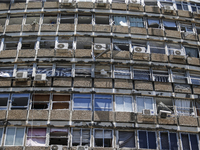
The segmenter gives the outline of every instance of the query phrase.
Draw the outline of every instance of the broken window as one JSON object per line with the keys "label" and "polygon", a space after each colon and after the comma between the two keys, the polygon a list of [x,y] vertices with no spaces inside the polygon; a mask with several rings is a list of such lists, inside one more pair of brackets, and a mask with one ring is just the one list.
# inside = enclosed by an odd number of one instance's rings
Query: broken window
{"label": "broken window", "polygon": [[181,32],[188,32],[193,33],[193,28],[191,24],[181,24]]}
{"label": "broken window", "polygon": [[68,14],[61,14],[60,23],[61,24],[74,24],[74,17],[75,19],[74,15],[70,14],[72,15]]}
{"label": "broken window", "polygon": [[95,111],[112,111],[112,104],[113,106],[112,101],[112,95],[105,95],[99,94],[95,94],[95,102],[94,107],[95,105]]}
{"label": "broken window", "polygon": [[156,137],[156,133],[153,131],[138,131],[139,141],[139,148],[153,149],[157,149],[157,145],[156,142],[157,144],[156,140],[157,141]]}
{"label": "broken window", "polygon": [[70,95],[53,95],[52,105],[52,109],[69,109],[70,105]]}
{"label": "broken window", "polygon": [[200,73],[199,72],[191,71],[190,74],[190,76],[192,84],[196,85],[200,85]]}
{"label": "broken window", "polygon": [[96,65],[95,68],[95,77],[98,78],[110,78],[111,76],[111,66],[106,64],[105,65],[101,64],[103,65]]}
{"label": "broken window", "polygon": [[5,26],[5,21],[6,23],[7,16],[1,15],[0,20],[0,26]]}
{"label": "broken window", "polygon": [[131,131],[119,131],[118,134],[119,132],[118,145],[119,143],[119,148],[134,148],[135,146],[135,132]]}
{"label": "broken window", "polygon": [[184,56],[184,53],[182,49],[180,44],[167,44],[168,51],[169,55],[178,55],[175,53],[180,52],[182,56],[183,54]]}
{"label": "broken window", "polygon": [[134,105],[133,101],[132,96],[117,96],[115,97],[116,99],[115,98],[116,109],[114,110],[118,111],[125,112],[134,112]]}
{"label": "broken window", "polygon": [[13,75],[13,68],[9,68],[1,67],[0,70],[0,77],[12,77]]}
{"label": "broken window", "polygon": [[129,17],[130,25],[132,27],[140,27],[144,28],[144,23],[143,18],[139,17]]}
{"label": "broken window", "polygon": [[189,114],[193,115],[194,115],[194,114],[192,106],[192,102],[189,100],[182,100],[178,99],[174,101],[176,102],[175,103],[177,115],[191,115]]}
{"label": "broken window", "polygon": [[80,146],[78,145],[82,146],[86,146],[90,147],[90,129],[73,129],[72,132],[72,146]]}
{"label": "broken window", "polygon": [[27,137],[26,146],[45,146],[46,140],[46,128],[28,128],[28,129]]}
{"label": "broken window", "polygon": [[150,115],[154,115],[154,110],[155,110],[154,106],[155,102],[153,98],[151,97],[138,97],[137,95],[136,99],[137,103],[137,111],[138,113],[142,113],[144,109],[145,110],[150,110]]}
{"label": "broken window", "polygon": [[113,16],[114,24],[114,25],[127,26],[128,26],[127,21],[127,20],[126,16]]}
{"label": "broken window", "polygon": [[120,39],[113,39],[113,50],[118,51],[129,51],[129,41],[128,40]]}
{"label": "broken window", "polygon": [[63,145],[67,146],[68,144],[68,129],[66,128],[50,128],[50,136],[49,145]]}
{"label": "broken window", "polygon": [[91,49],[92,43],[92,38],[88,37],[77,37],[77,44],[76,49]]}
{"label": "broken window", "polygon": [[44,14],[43,20],[43,24],[56,24],[57,22],[57,14],[55,13],[56,14],[52,13],[46,13],[48,14]]}
{"label": "broken window", "polygon": [[16,24],[21,25],[22,24],[23,16],[24,15],[10,15],[9,24],[10,25]]}
{"label": "broken window", "polygon": [[32,98],[32,105],[31,109],[48,109],[49,107],[49,99],[50,95],[46,95],[34,94]]}
{"label": "broken window", "polygon": [[40,14],[27,14],[26,20],[26,24],[34,25],[39,24],[40,20]]}
{"label": "broken window", "polygon": [[75,76],[78,77],[76,76],[90,77],[91,75],[91,66],[86,66],[88,65],[82,66],[76,65],[75,68]]}
{"label": "broken window", "polygon": [[94,139],[95,141],[93,142],[95,142],[94,146],[97,147],[112,147],[112,130],[97,129],[95,129]]}
{"label": "broken window", "polygon": [[175,21],[163,20],[164,28],[170,30],[177,30],[177,26]]}
{"label": "broken window", "polygon": [[186,11],[190,10],[188,8],[188,3],[186,2],[180,2],[176,1],[176,5],[178,10],[188,10]]}
{"label": "broken window", "polygon": [[22,42],[22,46],[21,49],[35,49],[35,44],[37,40],[36,38],[23,38]]}
{"label": "broken window", "polygon": [[149,68],[137,68],[135,67],[133,71],[134,75],[134,79],[137,80],[150,80],[150,73]]}
{"label": "broken window", "polygon": [[7,127],[5,138],[5,146],[23,146],[24,140],[25,128],[17,127]]}
{"label": "broken window", "polygon": [[52,67],[50,66],[37,66],[36,73],[37,74],[46,74],[47,78],[48,77],[52,76]]}
{"label": "broken window", "polygon": [[19,42],[19,38],[8,38],[10,37],[6,38],[5,37],[3,50],[17,50],[18,42]]}
{"label": "broken window", "polygon": [[171,113],[167,114],[167,116],[175,115],[174,114],[174,107],[171,99],[165,98],[156,98],[157,113],[158,114],[160,114],[160,111],[167,111]]}
{"label": "broken window", "polygon": [[187,47],[185,47],[185,51],[187,56],[190,57],[194,57],[198,58],[199,56],[199,52],[197,48]]}
{"label": "broken window", "polygon": [[197,116],[200,116],[200,101],[198,99],[196,102],[196,106]]}
{"label": "broken window", "polygon": [[199,135],[195,134],[183,133],[181,133],[181,137],[182,149],[185,150],[199,150],[199,146],[198,137],[197,136]]}
{"label": "broken window", "polygon": [[178,146],[177,142],[178,144],[177,134],[175,133],[164,132],[160,132],[160,138],[161,146],[161,150],[178,150]]}
{"label": "broken window", "polygon": [[[7,110],[8,103],[9,95],[10,94],[0,94],[0,110]],[[1,133],[0,135],[1,137]],[[1,142],[1,141],[0,140],[0,142]]]}
{"label": "broken window", "polygon": [[186,72],[183,70],[172,70],[174,82],[181,83],[187,83],[187,81]]}
{"label": "broken window", "polygon": [[165,54],[165,44],[161,42],[154,42],[150,41],[150,52],[152,53]]}
{"label": "broken window", "polygon": [[92,16],[90,15],[78,15],[78,24],[92,24]]}
{"label": "broken window", "polygon": [[91,94],[74,94],[73,101],[73,110],[92,110],[91,99],[91,97],[92,99]]}
{"label": "broken window", "polygon": [[73,47],[73,43],[74,37],[58,37],[58,44],[63,43],[65,44],[65,49],[72,49]]}
{"label": "broken window", "polygon": [[109,25],[109,16],[105,16],[95,15],[95,24],[104,24]]}
{"label": "broken window", "polygon": [[55,37],[41,37],[40,44],[40,49],[46,49],[53,48],[54,50],[55,44]]}
{"label": "broken window", "polygon": [[130,79],[131,78],[131,74],[130,67],[119,66],[115,66],[114,72],[115,78],[121,78]]}
{"label": "broken window", "polygon": [[28,94],[12,94],[11,109],[27,109],[28,108],[29,98],[30,95]]}
{"label": "broken window", "polygon": [[166,70],[162,69],[154,69],[153,72],[153,80],[159,82],[169,82],[169,76],[167,68]]}
{"label": "broken window", "polygon": [[194,3],[190,2],[191,7],[193,12],[199,12],[200,10],[200,3]]}
{"label": "broken window", "polygon": [[161,28],[160,21],[159,19],[152,19],[148,18],[148,27],[151,28]]}
{"label": "broken window", "polygon": [[71,66],[57,66],[56,65],[55,76],[60,77],[71,77],[71,68],[72,70]]}
{"label": "broken window", "polygon": [[17,72],[27,72],[27,77],[32,77],[33,67],[33,66],[28,67],[30,66],[17,66]]}

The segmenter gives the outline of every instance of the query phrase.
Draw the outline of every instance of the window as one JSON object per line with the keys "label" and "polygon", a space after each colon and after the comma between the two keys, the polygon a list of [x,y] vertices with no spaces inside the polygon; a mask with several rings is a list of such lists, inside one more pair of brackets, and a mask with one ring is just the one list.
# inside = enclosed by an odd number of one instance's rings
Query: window
{"label": "window", "polygon": [[56,24],[57,22],[57,14],[51,13],[53,14],[50,13],[46,13],[48,14],[44,14],[43,20],[43,24]]}
{"label": "window", "polygon": [[198,58],[199,57],[199,53],[197,48],[185,47],[185,51],[187,56],[191,57],[195,57]]}
{"label": "window", "polygon": [[77,145],[83,146],[87,145],[89,148],[90,144],[90,129],[73,129],[72,132],[72,146],[79,146]]}
{"label": "window", "polygon": [[148,22],[148,27],[151,28],[161,28],[160,24],[160,20],[158,19],[150,19],[149,17]]}
{"label": "window", "polygon": [[125,3],[125,0],[112,0],[112,3]]}
{"label": "window", "polygon": [[164,28],[170,30],[177,30],[177,26],[175,21],[173,21],[163,20]]}
{"label": "window", "polygon": [[194,3],[190,2],[191,7],[193,12],[199,12],[200,10],[200,3]]}
{"label": "window", "polygon": [[49,48],[54,49],[55,45],[55,37],[41,37],[40,44],[40,49],[51,49]]}
{"label": "window", "polygon": [[175,55],[177,54],[174,52],[179,51],[184,55],[185,54],[182,49],[180,44],[167,44],[168,51],[169,55]]}
{"label": "window", "polygon": [[89,37],[77,37],[77,42],[76,49],[91,49],[92,43],[93,43],[93,39]]}
{"label": "window", "polygon": [[30,66],[18,66],[17,68],[17,72],[27,72],[27,76],[30,77],[32,77],[33,67],[32,66],[28,67]]}
{"label": "window", "polygon": [[138,131],[139,139],[139,148],[154,149],[158,148],[157,147],[156,142],[156,133],[151,131]]}
{"label": "window", "polygon": [[161,149],[162,150],[178,150],[178,145],[177,134],[175,133],[164,132],[160,132]]}
{"label": "window", "polygon": [[129,112],[134,112],[134,106],[132,96],[116,96],[115,99],[116,97],[115,101],[116,105],[116,111]]}
{"label": "window", "polygon": [[55,76],[60,77],[71,77],[71,66],[57,66],[55,72]]}
{"label": "window", "polygon": [[181,100],[177,99],[179,100],[175,100],[176,111],[178,115],[189,115],[195,113],[193,111],[192,104],[190,100]]}
{"label": "window", "polygon": [[34,25],[39,24],[40,20],[40,14],[28,14],[26,18],[26,24]]}
{"label": "window", "polygon": [[115,78],[121,78],[130,79],[131,77],[130,67],[122,67],[116,66],[114,72]]}
{"label": "window", "polygon": [[[64,43],[68,44],[68,48],[67,45],[65,49],[73,49],[73,43],[74,37],[67,37],[61,36],[63,37],[58,37],[58,43]],[[64,55],[65,52],[58,52],[62,54],[63,53]]]}
{"label": "window", "polygon": [[37,66],[36,73],[37,74],[46,74],[47,78],[48,77],[52,76],[52,67],[50,66]]}
{"label": "window", "polygon": [[0,143],[2,146],[2,138],[4,130],[3,128],[0,128]]}
{"label": "window", "polygon": [[[9,94],[0,94],[0,110],[6,110],[8,105]],[[0,133],[0,135],[1,135],[1,134]]]}
{"label": "window", "polygon": [[29,128],[28,130],[27,137],[26,146],[45,146],[46,140],[46,128]]}
{"label": "window", "polygon": [[103,64],[99,65],[97,65],[99,64],[95,65],[95,77],[98,78],[110,78],[111,76],[111,66],[106,64],[104,66]]}
{"label": "window", "polygon": [[13,75],[13,68],[0,68],[0,77],[12,77]]}
{"label": "window", "polygon": [[160,70],[156,69],[158,70],[153,70],[153,77],[154,81],[161,82],[169,82],[169,79],[168,70]]}
{"label": "window", "polygon": [[181,24],[181,32],[188,32],[193,33],[193,29],[192,25],[188,24]]}
{"label": "window", "polygon": [[94,107],[95,111],[112,111],[112,95],[105,95],[95,94],[95,100]]}
{"label": "window", "polygon": [[155,0],[156,1],[144,0],[146,6],[157,6],[157,1]]}
{"label": "window", "polygon": [[116,51],[129,51],[129,44],[128,40],[117,39],[113,39],[113,50],[115,50],[115,52],[113,52],[113,55],[117,54],[116,53],[116,52],[119,53]]}
{"label": "window", "polygon": [[136,52],[137,54],[136,48],[140,47],[140,48],[144,50],[144,53],[147,52],[147,45],[146,41],[140,40],[133,40],[132,43],[132,47],[134,54]]}
{"label": "window", "polygon": [[137,80],[150,80],[150,73],[149,69],[145,68],[134,68],[133,73],[134,71],[134,79]]}
{"label": "window", "polygon": [[19,42],[19,38],[13,38],[7,37],[9,38],[5,38],[4,41],[4,45],[3,50],[17,50],[18,42]]}
{"label": "window", "polygon": [[70,105],[70,95],[53,95],[52,105],[52,109],[69,109]]}
{"label": "window", "polygon": [[135,132],[129,131],[119,131],[118,134],[119,132],[118,145],[119,143],[119,148],[134,148],[135,146]]}
{"label": "window", "polygon": [[171,113],[171,114],[166,115],[169,116],[174,116],[174,108],[173,104],[172,99],[168,98],[156,98],[156,104],[157,110],[157,114],[159,114],[161,110],[168,111],[172,112]]}
{"label": "window", "polygon": [[74,15],[70,15],[62,14],[61,13],[60,24],[74,24],[74,17],[75,19]]}
{"label": "window", "polygon": [[199,85],[200,85],[200,73],[198,72],[190,72],[190,76],[192,84]]}
{"label": "window", "polygon": [[174,82],[181,83],[187,83],[187,81],[186,72],[183,70],[172,70]]}
{"label": "window", "polygon": [[165,44],[161,42],[150,42],[150,52],[152,53],[165,54]]}
{"label": "window", "polygon": [[67,147],[68,143],[68,129],[66,128],[51,128],[50,131],[50,136],[49,145],[66,145]]}
{"label": "window", "polygon": [[190,10],[188,8],[188,3],[186,2],[176,2],[177,9],[180,10],[188,10],[186,11]]}
{"label": "window", "polygon": [[109,25],[109,16],[105,16],[95,15],[95,24],[102,24]]}
{"label": "window", "polygon": [[87,77],[91,76],[91,66],[85,66],[87,65],[83,66],[80,66],[76,65],[75,68],[75,76],[82,76]]}
{"label": "window", "polygon": [[92,24],[92,16],[90,15],[87,16],[83,15],[78,15],[78,24]]}
{"label": "window", "polygon": [[49,107],[49,99],[50,95],[40,95],[34,94],[32,100],[33,98],[32,103],[32,105],[31,109],[48,109]]}
{"label": "window", "polygon": [[115,25],[126,26],[128,26],[126,16],[115,16],[113,17],[114,23]]}
{"label": "window", "polygon": [[34,49],[35,48],[35,44],[37,39],[35,38],[26,38],[28,37],[24,38],[23,37],[21,49]]}
{"label": "window", "polygon": [[160,0],[160,3],[162,7],[167,6],[173,6],[173,0]]}
{"label": "window", "polygon": [[137,17],[129,17],[130,25],[132,27],[140,27],[144,28],[144,23],[143,18]]}
{"label": "window", "polygon": [[197,116],[200,116],[200,101],[198,100],[197,99],[196,104]]}
{"label": "window", "polygon": [[95,140],[94,143],[95,141],[94,146],[97,147],[112,147],[113,143],[112,145],[112,130],[96,129],[95,128],[94,134],[95,132],[94,136]]}
{"label": "window", "polygon": [[191,134],[185,133],[181,133],[181,138],[182,146],[183,150],[199,150],[199,145],[198,142],[199,144],[197,134]]}
{"label": "window", "polygon": [[25,128],[9,127],[7,127],[6,134],[5,142],[5,146],[22,146],[24,142],[24,138]]}
{"label": "window", "polygon": [[29,96],[31,95],[27,94],[12,94],[12,98],[11,109],[27,109],[28,107]]}
{"label": "window", "polygon": [[22,24],[23,16],[24,15],[10,15],[9,24],[10,25],[16,24],[21,25]]}
{"label": "window", "polygon": [[142,113],[143,109],[149,109],[150,110],[152,115],[154,115],[154,109],[155,111],[154,104],[155,103],[153,98],[149,97],[136,97],[137,105],[137,111],[138,113]]}
{"label": "window", "polygon": [[91,94],[74,94],[73,103],[73,110],[92,110],[91,105]]}

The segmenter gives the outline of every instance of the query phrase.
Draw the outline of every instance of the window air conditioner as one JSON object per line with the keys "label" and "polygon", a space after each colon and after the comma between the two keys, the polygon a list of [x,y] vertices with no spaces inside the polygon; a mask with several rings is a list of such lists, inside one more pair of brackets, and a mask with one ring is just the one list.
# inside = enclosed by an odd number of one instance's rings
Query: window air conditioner
{"label": "window air conditioner", "polygon": [[166,118],[168,114],[171,114],[171,111],[161,110],[160,109],[159,114],[161,118]]}
{"label": "window air conditioner", "polygon": [[51,150],[63,150],[62,145],[51,145]]}
{"label": "window air conditioner", "polygon": [[101,53],[101,52],[106,50],[106,44],[102,44],[96,43],[94,45],[94,51],[97,52]]}
{"label": "window air conditioner", "polygon": [[105,5],[107,2],[107,0],[97,0],[98,6],[105,6]]}
{"label": "window air conditioner", "polygon": [[68,49],[68,43],[57,43],[56,48],[57,49]]}
{"label": "window air conditioner", "polygon": [[174,11],[174,7],[173,6],[169,6],[165,5],[164,8],[165,12],[170,13],[172,13]]}
{"label": "window air conditioner", "polygon": [[142,112],[143,115],[153,115],[155,113],[149,109],[143,109]]}
{"label": "window air conditioner", "polygon": [[175,52],[174,50],[174,55],[176,55],[183,56],[184,54],[184,52],[180,50],[176,50]]}
{"label": "window air conditioner", "polygon": [[140,4],[141,3],[137,0],[130,0],[130,4],[133,6],[139,6]]}
{"label": "window air conditioner", "polygon": [[59,0],[59,3],[63,4],[66,5],[64,4],[68,4],[72,3],[72,0]]}
{"label": "window air conditioner", "polygon": [[88,150],[88,146],[77,146],[77,150]]}
{"label": "window air conditioner", "polygon": [[18,72],[16,73],[16,77],[15,78],[19,80],[26,80],[27,78],[28,73],[25,71],[21,72]]}
{"label": "window air conditioner", "polygon": [[100,73],[101,71],[101,75],[107,75],[107,71],[106,71],[103,69],[101,69]]}
{"label": "window air conditioner", "polygon": [[42,82],[46,81],[46,74],[36,74],[34,78],[34,81],[39,82],[41,81]]}
{"label": "window air conditioner", "polygon": [[133,50],[134,48],[134,52],[139,53],[145,53],[146,49],[145,47],[140,47],[134,46]]}

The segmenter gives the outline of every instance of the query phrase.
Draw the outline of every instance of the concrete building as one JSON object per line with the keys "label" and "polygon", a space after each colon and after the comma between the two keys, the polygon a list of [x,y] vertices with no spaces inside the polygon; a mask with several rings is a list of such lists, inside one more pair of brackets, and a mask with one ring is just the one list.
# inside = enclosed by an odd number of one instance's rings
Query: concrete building
{"label": "concrete building", "polygon": [[147,149],[168,150],[199,150],[200,114],[200,61],[199,57],[200,39],[200,2],[196,0],[109,0],[45,0],[0,0],[0,145],[0,150],[123,150]]}

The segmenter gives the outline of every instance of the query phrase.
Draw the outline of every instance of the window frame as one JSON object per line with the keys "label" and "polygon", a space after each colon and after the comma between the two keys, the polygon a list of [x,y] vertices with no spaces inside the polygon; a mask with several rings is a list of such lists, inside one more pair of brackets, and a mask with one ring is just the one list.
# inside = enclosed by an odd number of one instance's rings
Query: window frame
{"label": "window frame", "polygon": [[[190,11],[189,4],[188,2],[184,2],[180,1],[181,2],[176,1],[176,6],[177,10],[179,10]],[[177,5],[181,5],[181,9],[178,9]],[[184,9],[185,4],[187,7],[187,10]],[[186,3],[187,3],[188,4],[186,4]]]}
{"label": "window frame", "polygon": [[0,106],[0,110],[8,110],[10,98],[10,94],[0,94],[0,98],[8,98],[7,101],[7,106]]}
{"label": "window frame", "polygon": [[148,138],[149,140],[148,136],[148,132],[154,132],[155,134],[156,142],[155,140],[156,146],[156,150],[158,147],[158,143],[157,139],[158,141],[157,132],[155,131],[141,130],[137,130],[138,146],[138,148],[141,149],[140,147],[139,138],[139,131],[145,131],[146,133],[147,147],[148,148],[141,148],[144,149],[149,149],[149,143]]}
{"label": "window frame", "polygon": [[[55,129],[59,129],[59,128],[60,127],[50,127],[49,130],[49,142],[48,140],[49,144],[48,143],[49,146],[53,145],[60,145],[58,144],[52,144],[50,145],[50,141],[51,137],[55,138],[56,137],[60,137],[58,136],[51,136],[50,133],[51,135],[51,130],[52,128]],[[69,128],[60,128],[60,129],[67,129],[68,132],[66,133],[69,135],[65,136],[68,140],[66,147],[67,146],[68,148],[70,141],[70,134],[69,130],[70,132]],[[63,146],[65,146],[64,144]],[[46,137],[47,137],[47,136],[46,135]],[[63,136],[62,135],[62,137],[63,137]]]}
{"label": "window frame", "polygon": [[55,110],[53,109],[53,104],[56,103],[68,103],[69,104],[69,108],[68,109],[54,109],[56,110],[72,110],[70,109],[71,107],[71,96],[69,93],[70,98],[69,101],[54,101],[54,100],[53,96],[56,95],[60,95],[65,96],[69,94],[52,94],[51,106],[51,110]]}
{"label": "window frame", "polygon": [[120,131],[123,132],[133,132],[134,134],[135,144],[134,142],[135,147],[130,147],[132,148],[128,147],[122,147],[122,149],[130,148],[128,149],[130,149],[138,147],[137,146],[137,141],[136,132],[138,131],[134,130],[129,131],[131,130],[118,130],[116,132],[116,145],[118,149],[119,147],[119,133]]}
{"label": "window frame", "polygon": [[[12,105],[13,97],[16,98],[14,97],[21,98],[19,97],[26,98],[26,97],[28,98],[27,102],[27,106],[16,106],[17,109],[17,107],[22,108],[22,109],[23,110],[28,110],[29,108],[31,94],[30,93],[18,93],[20,94],[16,93],[12,93],[11,96],[11,101],[10,99],[11,103],[10,101],[10,106],[9,110],[12,110],[13,106]],[[23,95],[25,96],[12,96],[15,94],[19,95]],[[27,96],[25,95],[27,94],[29,95]],[[25,109],[23,109],[23,108],[27,108]],[[15,106],[13,107],[15,108]],[[14,110],[15,110],[16,109],[14,109]]]}
{"label": "window frame", "polygon": [[[112,112],[114,108],[113,108],[114,106],[113,106],[113,95],[110,94],[94,94],[94,103],[93,103],[93,109],[94,111],[111,111]],[[111,109],[110,108],[106,108],[106,110],[105,110],[105,107],[102,108],[102,107],[95,107],[95,103],[96,103],[96,95],[107,95],[108,96],[108,95],[111,96],[111,104],[110,104],[111,105]],[[100,97],[100,99],[104,99],[104,97],[102,98]],[[109,100],[109,98],[106,98],[107,100]],[[98,109],[99,109],[99,110]],[[100,109],[101,109],[101,110]],[[103,109],[103,110],[102,110]]]}
{"label": "window frame", "polygon": [[[130,24],[130,27],[136,27],[141,28],[145,28],[145,25],[143,17],[134,16],[130,16],[129,15],[128,20]],[[140,21],[138,21],[134,22],[138,25],[134,26],[131,26],[131,18],[135,18],[136,19],[137,18],[142,20]],[[140,27],[138,24],[143,24],[143,27]]]}
{"label": "window frame", "polygon": [[[89,110],[86,110],[87,108],[86,109],[74,109],[74,99],[75,99],[75,95],[82,95],[82,94],[73,94],[73,100],[72,100],[72,111],[75,111],[75,110],[82,110],[82,111],[92,111],[92,94],[86,94],[86,95],[90,95],[90,107],[89,107]],[[82,98],[81,96],[78,96],[78,98]],[[89,96],[87,98],[89,98]],[[84,95],[85,95],[85,94]],[[82,108],[82,107],[81,107]]]}
{"label": "window frame", "polygon": [[[125,95],[115,95],[115,104],[114,109],[115,107],[115,112],[135,112],[135,102],[133,98],[133,96]],[[124,98],[127,97],[131,98],[131,101],[132,111],[126,111],[124,110],[125,106],[125,103]],[[123,111],[116,111],[117,105],[116,103],[117,97],[122,97],[123,99]]]}
{"label": "window frame", "polygon": [[[156,99],[152,98],[154,97],[142,96],[136,96],[135,100],[136,98],[136,108],[135,112],[137,113],[141,113],[143,112],[138,112],[138,107],[137,100],[138,102],[137,98],[143,98],[143,102],[145,99],[146,98],[151,98],[153,102],[152,104],[153,108],[154,109],[150,109],[150,111],[153,111],[152,115],[156,115],[157,114],[157,110],[155,104],[156,106]],[[145,103],[144,101],[144,103],[144,108],[142,109],[146,109],[145,106],[146,108]]]}
{"label": "window frame", "polygon": [[199,141],[199,137],[198,134],[191,133],[185,132],[181,132],[179,133],[180,139],[180,146],[182,150],[183,148],[182,135],[183,134],[187,134],[188,136],[189,143],[190,149],[191,150],[192,150],[191,147],[191,142],[190,135],[196,135],[197,139],[198,149],[200,149]]}
{"label": "window frame", "polygon": [[[50,104],[51,94],[43,93],[34,93],[33,95],[32,93],[31,106],[30,105],[31,109],[32,110],[49,110],[50,108]],[[48,95],[49,97],[49,101],[35,101],[34,97],[39,95]],[[35,103],[36,104],[39,103],[47,104],[48,107],[44,109],[38,109],[37,107],[37,109],[33,107],[32,109],[32,107]]]}

